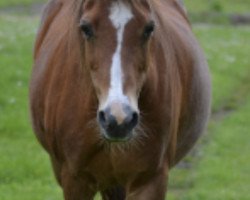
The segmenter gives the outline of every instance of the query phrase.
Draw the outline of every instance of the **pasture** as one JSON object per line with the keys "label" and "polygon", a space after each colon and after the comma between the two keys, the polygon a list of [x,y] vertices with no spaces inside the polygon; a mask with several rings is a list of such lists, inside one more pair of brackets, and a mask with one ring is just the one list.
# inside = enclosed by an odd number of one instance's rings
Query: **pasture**
{"label": "pasture", "polygon": [[[182,164],[172,171],[170,178],[169,200],[210,200],[214,199],[223,200],[237,199],[244,200],[250,199],[249,189],[250,185],[250,163],[249,159],[250,139],[250,92],[250,60],[249,56],[250,48],[250,27],[242,27],[207,25],[194,25],[194,31],[206,53],[212,74],[213,90],[213,105],[212,114],[208,130],[195,149],[185,160]],[[28,85],[32,62],[32,47],[39,19],[33,16],[21,15],[10,15],[5,13],[0,15],[0,200],[57,200],[62,199],[61,190],[57,185],[53,176],[48,157],[44,151],[37,142],[33,134],[30,126],[28,104]],[[8,1],[0,0],[0,6],[13,5],[18,1]],[[229,10],[234,8],[229,5],[225,7]],[[243,12],[246,5],[238,9]]]}
{"label": "pasture", "polygon": [[[241,13],[245,13],[249,12],[249,5],[250,3],[245,0],[237,0],[236,4],[234,0],[210,0],[206,1],[202,0],[193,0],[191,1],[185,1],[185,3],[187,7],[189,12],[191,13],[195,12],[196,13],[201,12],[216,11],[228,13],[235,13],[233,12]],[[14,6],[27,5],[34,4],[42,2],[46,2],[46,0],[1,0],[0,3],[0,7],[7,7]]]}

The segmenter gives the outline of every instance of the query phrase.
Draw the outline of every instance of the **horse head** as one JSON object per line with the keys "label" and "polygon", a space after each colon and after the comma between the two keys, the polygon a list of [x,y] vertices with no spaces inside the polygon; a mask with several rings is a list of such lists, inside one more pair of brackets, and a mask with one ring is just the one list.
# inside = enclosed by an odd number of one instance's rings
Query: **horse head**
{"label": "horse head", "polygon": [[144,83],[149,63],[149,50],[152,36],[154,29],[154,23],[151,17],[150,8],[146,1],[96,1],[90,0],[84,2],[82,6],[82,15],[80,18],[80,27],[84,41],[84,62],[90,72],[91,77],[99,102],[97,118],[101,128],[103,136],[110,141],[126,141],[133,137],[134,129],[139,122],[139,115],[138,101],[141,89]]}

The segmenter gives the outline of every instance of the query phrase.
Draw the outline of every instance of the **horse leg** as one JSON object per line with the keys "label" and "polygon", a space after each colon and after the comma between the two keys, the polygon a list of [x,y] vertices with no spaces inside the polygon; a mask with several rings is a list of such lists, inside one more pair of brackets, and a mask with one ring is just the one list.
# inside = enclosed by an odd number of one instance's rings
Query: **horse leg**
{"label": "horse leg", "polygon": [[87,180],[84,179],[76,175],[73,175],[67,171],[63,170],[63,172],[61,178],[61,182],[64,194],[64,199],[67,200],[93,200],[96,192],[94,189],[93,184]]}
{"label": "horse leg", "polygon": [[102,198],[104,200],[125,200],[125,195],[126,197],[125,190],[125,189],[121,187],[117,187],[115,188],[109,189],[101,192]]}
{"label": "horse leg", "polygon": [[[132,188],[130,188],[130,190],[127,196],[126,200],[165,200],[165,196],[167,187],[167,174],[163,172],[159,172],[159,173],[150,179],[146,181],[146,185],[144,181],[138,180],[134,183],[135,185],[132,184]],[[142,183],[143,181],[144,183],[144,184]]]}

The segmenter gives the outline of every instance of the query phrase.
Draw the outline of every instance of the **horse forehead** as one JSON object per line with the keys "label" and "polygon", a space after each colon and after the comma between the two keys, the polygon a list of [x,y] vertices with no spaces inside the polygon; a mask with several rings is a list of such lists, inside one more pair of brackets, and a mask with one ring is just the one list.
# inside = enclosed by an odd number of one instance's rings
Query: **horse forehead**
{"label": "horse forehead", "polygon": [[132,11],[131,6],[122,1],[118,0],[119,1],[113,1],[111,4],[110,9],[110,13],[109,17],[112,23],[115,27],[117,29],[119,29],[123,27],[133,18],[133,14]]}

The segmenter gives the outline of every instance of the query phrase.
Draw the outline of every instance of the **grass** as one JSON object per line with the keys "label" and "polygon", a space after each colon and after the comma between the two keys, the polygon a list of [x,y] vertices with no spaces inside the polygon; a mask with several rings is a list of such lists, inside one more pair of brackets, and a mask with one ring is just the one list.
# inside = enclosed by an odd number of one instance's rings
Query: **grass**
{"label": "grass", "polygon": [[184,169],[176,169],[171,173],[170,188],[170,199],[177,200],[206,200],[215,199],[219,200],[230,199],[239,199],[241,200],[250,199],[250,195],[248,191],[250,176],[247,172],[250,168],[250,163],[247,159],[247,154],[249,154],[250,144],[250,137],[249,133],[250,129],[249,121],[250,117],[250,93],[250,80],[249,76],[250,70],[249,66],[250,62],[247,52],[250,52],[249,41],[250,27],[217,27],[202,26],[195,27],[195,31],[202,45],[205,50],[212,73],[213,91],[213,116],[209,126],[208,133],[202,140],[200,145],[199,151],[194,158],[190,156],[186,158],[187,162],[192,163],[192,168]]}
{"label": "grass", "polygon": [[186,174],[181,170],[176,170],[173,175],[173,182],[175,182],[174,178],[179,176],[182,174],[185,178],[179,177],[179,181],[183,181],[180,188],[180,183],[176,183],[174,192],[170,194],[173,200],[201,200],[213,200],[211,199],[222,200],[226,199],[229,200],[246,200],[250,199],[249,188],[250,172],[249,174],[250,164],[247,158],[249,154],[250,145],[249,140],[249,130],[250,108],[250,95],[248,95],[245,100],[249,103],[239,106],[239,109],[234,113],[227,116],[220,122],[212,121],[210,127],[209,131],[212,135],[209,136],[209,144],[204,147],[200,153],[202,154],[202,158],[192,170],[186,170]]}
{"label": "grass", "polygon": [[53,200],[60,199],[60,193],[52,175],[49,162],[46,154],[41,149],[35,139],[30,127],[27,98],[28,92],[28,84],[31,66],[32,44],[38,21],[27,17],[18,17],[4,16],[0,15],[0,24],[1,28],[0,33],[0,86],[1,90],[0,97],[0,200],[18,200],[22,199],[29,200]]}
{"label": "grass", "polygon": [[187,1],[184,0],[188,10],[193,13],[202,12],[206,12],[210,11],[215,12],[234,13],[236,12],[239,13],[249,13],[250,3],[249,1],[243,0],[236,0],[238,1],[232,0],[189,0],[191,1],[185,0]]}
{"label": "grass", "polygon": [[[190,1],[184,0],[186,6],[188,11],[189,18],[192,23],[201,23],[220,24],[224,24],[224,25],[228,24],[249,23],[249,19],[248,15],[249,15],[250,2],[245,0],[237,0],[237,3],[233,0],[194,0]],[[0,11],[6,13],[11,13],[15,15],[26,14],[31,14],[33,15],[39,13],[39,9],[42,4],[47,2],[50,0],[0,0]]]}
{"label": "grass", "polygon": [[194,30],[199,39],[202,46],[206,54],[210,68],[212,72],[213,90],[213,111],[215,112],[223,107],[227,107],[232,109],[238,106],[238,98],[242,98],[241,90],[242,86],[245,90],[245,85],[248,81],[248,74],[250,73],[248,52],[250,51],[250,47],[249,44],[250,40],[249,36],[250,32],[250,28],[246,26],[247,27],[219,26],[215,26],[213,27],[204,25],[206,26],[197,26],[195,30]]}
{"label": "grass", "polygon": [[0,7],[5,8],[3,7],[19,6],[25,6],[30,5],[35,3],[46,2],[46,0],[0,0]]}
{"label": "grass", "polygon": [[[248,18],[250,5],[250,1],[244,0],[237,0],[237,2],[234,0],[194,0],[190,1],[184,0],[185,4],[187,8],[190,20],[194,23],[203,23],[222,24],[241,23],[243,22],[235,19],[235,14],[240,15],[244,15],[243,19],[244,18]],[[28,13],[33,14],[38,12],[36,4],[40,4],[48,2],[50,0],[0,0],[0,11],[10,12],[10,11],[14,14],[21,14]],[[10,8],[14,6],[14,10]]]}
{"label": "grass", "polygon": [[[204,200],[211,199],[224,200],[222,199],[233,200],[237,199],[246,200],[250,199],[249,187],[250,173],[249,174],[250,164],[247,160],[249,153],[250,146],[249,127],[248,125],[250,117],[250,103],[247,104],[240,106],[237,112],[227,117],[220,123],[213,122],[210,129],[212,134],[213,134],[208,146],[203,149],[203,158],[197,167],[197,173],[193,174],[194,185],[193,186],[182,199],[189,200],[203,199]],[[245,100],[250,102],[250,95],[248,95]]]}
{"label": "grass", "polygon": [[[244,0],[237,0],[237,2],[234,0],[184,0],[185,4],[190,12],[193,13],[206,12],[210,11],[214,12],[235,13],[235,12],[240,13],[249,13],[250,3],[250,1]],[[45,2],[49,1],[47,0],[0,0],[0,7],[6,7],[24,5],[28,5],[36,3]]]}
{"label": "grass", "polygon": [[[248,158],[250,146],[249,122],[250,102],[249,57],[250,48],[249,43],[250,27],[210,26],[195,26],[194,30],[206,53],[212,73],[213,89],[213,112],[217,113],[209,126],[209,132],[200,143],[199,148],[194,157],[187,157],[186,162],[191,163],[192,168],[178,168],[172,171],[170,181],[170,187],[169,200],[210,200],[214,199],[223,200],[249,199],[250,162]],[[28,84],[32,61],[32,45],[38,22],[37,18],[25,16],[18,16],[0,15],[0,86],[1,90],[0,97],[0,200],[55,200],[62,199],[61,191],[54,179],[47,155],[37,143],[30,127],[27,98],[28,94]],[[0,5],[5,2],[1,0]]]}
{"label": "grass", "polygon": [[192,22],[217,24],[227,24],[236,23],[235,18],[235,16],[248,16],[250,11],[249,9],[250,7],[250,1],[240,0],[234,1],[236,0],[192,0],[190,1],[185,1],[190,19]]}

